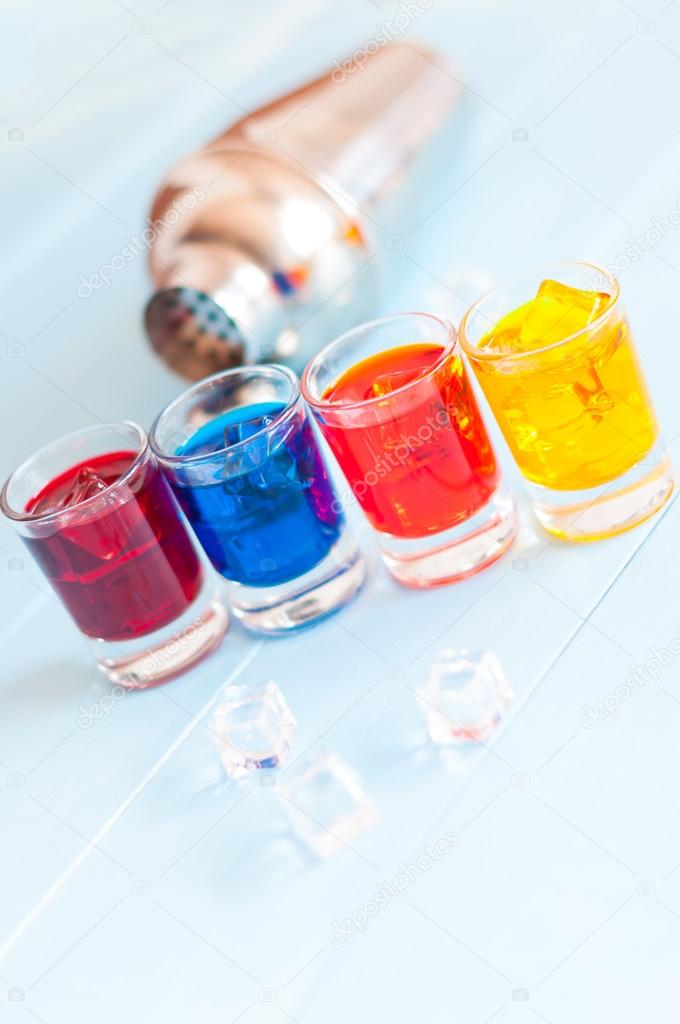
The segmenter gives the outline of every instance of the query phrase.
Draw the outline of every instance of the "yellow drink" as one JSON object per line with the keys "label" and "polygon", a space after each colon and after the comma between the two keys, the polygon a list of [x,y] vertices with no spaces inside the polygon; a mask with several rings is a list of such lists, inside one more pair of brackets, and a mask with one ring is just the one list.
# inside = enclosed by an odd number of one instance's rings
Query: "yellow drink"
{"label": "yellow drink", "polygon": [[522,473],[532,482],[557,491],[582,491],[613,481],[637,464],[654,446],[659,430],[631,336],[629,325],[616,293],[587,290],[544,279],[535,297],[501,318],[467,351],[477,376]]}

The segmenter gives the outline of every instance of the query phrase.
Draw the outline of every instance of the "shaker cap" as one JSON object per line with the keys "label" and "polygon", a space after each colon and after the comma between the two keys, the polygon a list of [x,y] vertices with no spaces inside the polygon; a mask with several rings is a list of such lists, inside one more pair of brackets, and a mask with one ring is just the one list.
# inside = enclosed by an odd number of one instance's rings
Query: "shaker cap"
{"label": "shaker cap", "polygon": [[147,304],[144,317],[146,331],[153,348],[174,371],[191,380],[199,380],[209,374],[243,364],[246,360],[246,345],[237,325],[224,308],[206,293],[189,287],[173,287],[156,291]]}

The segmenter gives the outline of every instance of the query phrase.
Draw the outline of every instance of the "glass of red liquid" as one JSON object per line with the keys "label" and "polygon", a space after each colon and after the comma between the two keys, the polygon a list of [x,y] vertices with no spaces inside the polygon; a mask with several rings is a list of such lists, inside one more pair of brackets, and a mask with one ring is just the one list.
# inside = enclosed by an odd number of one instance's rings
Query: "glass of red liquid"
{"label": "glass of red liquid", "polygon": [[357,500],[375,530],[388,569],[401,582],[412,587],[429,587],[452,582],[476,573],[497,559],[511,545],[517,529],[515,502],[502,481],[500,468],[462,361],[454,326],[432,315],[415,313],[388,317],[358,326],[333,341],[312,360],[303,375],[302,391]]}
{"label": "glass of red liquid", "polygon": [[227,613],[199,557],[170,490],[149,447],[146,432],[131,422],[90,427],[53,442],[23,463],[7,480],[0,496],[0,508],[16,524],[20,536],[82,633],[92,641],[98,666],[114,683],[134,689],[161,683],[187,669],[219,643],[227,626]]}

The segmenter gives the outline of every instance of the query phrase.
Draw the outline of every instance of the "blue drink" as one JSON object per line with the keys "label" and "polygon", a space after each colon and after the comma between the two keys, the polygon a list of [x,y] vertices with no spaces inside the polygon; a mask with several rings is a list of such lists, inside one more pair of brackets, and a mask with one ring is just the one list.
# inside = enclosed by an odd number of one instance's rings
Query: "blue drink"
{"label": "blue drink", "polygon": [[200,484],[170,480],[177,498],[214,567],[226,578],[250,586],[270,587],[297,578],[321,562],[338,539],[345,519],[335,503],[335,497],[311,427],[301,407],[278,428],[275,421],[287,407],[283,402],[261,402],[226,411],[191,435],[174,453],[181,457],[210,456]]}
{"label": "blue drink", "polygon": [[348,529],[303,402],[297,377],[286,367],[257,365],[225,370],[193,385],[159,414],[150,433],[150,446],[214,569],[235,584],[228,597],[232,611],[248,629],[269,634],[280,634],[308,626],[335,612],[358,592],[365,575],[364,562]]}

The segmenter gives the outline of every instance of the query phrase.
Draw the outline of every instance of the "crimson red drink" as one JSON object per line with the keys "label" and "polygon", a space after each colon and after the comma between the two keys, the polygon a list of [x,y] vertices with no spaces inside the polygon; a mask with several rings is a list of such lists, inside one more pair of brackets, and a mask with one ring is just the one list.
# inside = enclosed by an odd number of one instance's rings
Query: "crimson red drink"
{"label": "crimson red drink", "polygon": [[203,569],[175,508],[174,501],[157,467],[150,461],[141,473],[126,479],[136,457],[135,452],[116,452],[97,456],[68,469],[46,485],[27,504],[25,511],[34,515],[46,515],[71,508],[105,493],[112,484],[119,482],[117,494],[80,510],[80,514],[44,537],[24,538],[26,545],[84,635],[118,642],[143,636],[173,621],[189,607],[201,588]]}
{"label": "crimson red drink", "polygon": [[226,612],[210,592],[212,587],[169,488],[147,444],[145,434],[131,423],[92,428],[54,443],[23,464],[6,483],[1,499],[3,512],[15,521],[25,544],[82,633],[94,641],[100,666],[116,682],[136,688],[171,678],[217,644],[226,626]]}

